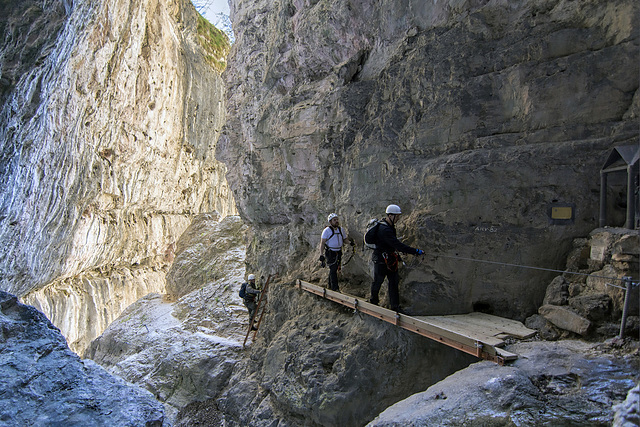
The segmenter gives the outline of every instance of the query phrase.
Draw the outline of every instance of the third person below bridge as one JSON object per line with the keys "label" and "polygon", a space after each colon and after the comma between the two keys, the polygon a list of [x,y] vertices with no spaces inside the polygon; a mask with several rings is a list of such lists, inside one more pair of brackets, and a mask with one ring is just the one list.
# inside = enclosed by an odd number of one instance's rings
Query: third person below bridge
{"label": "third person below bridge", "polygon": [[372,259],[374,266],[374,278],[371,287],[371,295],[370,302],[377,305],[379,301],[378,293],[386,276],[388,283],[389,302],[391,310],[401,312],[399,293],[399,278],[398,267],[401,260],[400,256],[398,252],[417,255],[425,254],[421,249],[413,248],[398,240],[395,225],[399,220],[402,213],[398,205],[392,204],[386,207],[386,218],[380,221],[376,227],[375,234],[375,243],[376,247],[373,252]]}

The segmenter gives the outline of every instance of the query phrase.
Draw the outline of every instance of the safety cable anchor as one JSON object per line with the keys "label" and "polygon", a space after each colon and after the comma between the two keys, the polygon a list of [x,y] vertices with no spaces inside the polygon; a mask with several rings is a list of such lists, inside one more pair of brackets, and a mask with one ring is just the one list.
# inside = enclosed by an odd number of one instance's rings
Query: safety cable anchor
{"label": "safety cable anchor", "polygon": [[354,314],[357,314],[358,312],[359,300],[356,298],[354,302]]}

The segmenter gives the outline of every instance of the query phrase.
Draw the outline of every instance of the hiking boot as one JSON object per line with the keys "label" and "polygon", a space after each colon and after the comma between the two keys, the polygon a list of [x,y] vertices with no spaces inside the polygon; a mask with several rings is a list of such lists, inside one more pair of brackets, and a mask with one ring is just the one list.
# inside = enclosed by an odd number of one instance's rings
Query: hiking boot
{"label": "hiking boot", "polygon": [[251,331],[257,331],[257,327],[253,326],[251,327]]}
{"label": "hiking boot", "polygon": [[379,304],[379,300],[377,299],[373,300],[375,299],[369,299],[369,301],[368,302],[374,305],[378,305]]}

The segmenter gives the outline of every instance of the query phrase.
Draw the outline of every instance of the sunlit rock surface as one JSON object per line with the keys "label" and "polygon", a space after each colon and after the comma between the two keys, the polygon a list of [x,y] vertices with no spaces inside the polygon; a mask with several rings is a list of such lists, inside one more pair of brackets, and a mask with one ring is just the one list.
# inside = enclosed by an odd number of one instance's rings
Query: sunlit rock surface
{"label": "sunlit rock surface", "polygon": [[163,407],[149,392],[112,375],[90,360],[82,360],[66,346],[65,339],[44,315],[32,307],[19,303],[13,295],[0,290],[0,345],[2,362],[0,366],[0,424],[4,426],[50,426],[54,425],[77,426],[119,426],[130,425],[159,426],[166,425]]}
{"label": "sunlit rock surface", "polygon": [[119,314],[122,309],[149,291],[164,292],[163,270],[173,261],[176,241],[196,213],[217,211],[223,216],[236,211],[224,178],[225,167],[214,159],[213,152],[224,119],[223,84],[219,72],[206,62],[200,36],[196,33],[197,13],[188,0],[32,1],[3,3],[0,30],[3,36],[0,48],[0,183],[0,286],[42,309],[70,340],[73,348],[79,351]]}
{"label": "sunlit rock surface", "polygon": [[183,233],[178,242],[176,250],[176,256],[167,275],[167,293],[172,297],[181,297],[211,282],[230,284],[238,279],[238,269],[244,269],[245,249],[247,228],[238,216],[228,216],[221,221],[217,215],[203,214],[195,218],[187,230]]}
{"label": "sunlit rock surface", "polygon": [[[104,366],[111,372],[148,389],[165,405],[170,419],[175,419],[178,411],[189,404],[215,397],[228,383],[235,365],[244,355],[242,346],[248,326],[248,313],[237,293],[244,278],[244,260],[245,228],[238,216],[229,216],[219,222],[211,215],[202,215],[197,217],[178,242],[176,260],[172,268],[172,283],[179,289],[192,288],[174,303],[159,294],[150,294],[126,309],[87,349],[85,356]],[[211,260],[224,269],[224,276],[219,268],[211,268]]]}
{"label": "sunlit rock surface", "polygon": [[109,267],[85,273],[69,278],[58,280],[45,288],[32,292],[23,298],[24,302],[34,306],[51,318],[65,335],[71,349],[81,355],[90,342],[101,333],[113,321],[117,318],[124,309],[137,300],[152,292],[164,292],[166,269],[153,267],[128,268],[120,265],[119,267]]}
{"label": "sunlit rock surface", "polygon": [[[270,2],[237,0],[230,3],[236,36],[227,72],[229,113],[225,133],[218,146],[217,157],[228,166],[228,177],[241,215],[257,232],[247,257],[251,266],[291,277],[313,277],[318,264],[315,250],[328,213],[335,211],[359,240],[370,217],[381,217],[387,204],[397,202],[405,213],[397,233],[413,246],[426,250],[425,260],[404,273],[400,304],[421,315],[466,312],[475,307],[521,320],[537,311],[553,273],[458,259],[467,258],[552,269],[560,268],[574,237],[585,236],[598,225],[600,170],[613,146],[637,143],[639,50],[639,7],[637,1],[493,1],[489,2],[404,0],[375,2],[343,0]],[[563,225],[551,224],[549,215],[554,204],[573,206],[574,218]],[[369,279],[357,268],[346,289],[366,297]],[[369,254],[359,252],[352,264],[362,266]]]}

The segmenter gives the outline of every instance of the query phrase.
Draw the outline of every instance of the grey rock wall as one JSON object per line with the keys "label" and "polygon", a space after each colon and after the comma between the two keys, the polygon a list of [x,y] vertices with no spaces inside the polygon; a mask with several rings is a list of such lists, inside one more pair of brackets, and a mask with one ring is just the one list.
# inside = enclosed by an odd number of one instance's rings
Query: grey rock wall
{"label": "grey rock wall", "polygon": [[[567,269],[564,274],[555,278],[547,287],[544,303],[538,310],[543,319],[542,323],[536,314],[527,320],[527,324],[540,330],[543,339],[556,339],[569,331],[592,339],[603,338],[611,338],[622,333],[629,338],[638,337],[640,308],[639,289],[633,284],[637,277],[640,264],[640,235],[636,232],[625,229],[608,227],[593,230],[588,238],[576,239],[573,248],[567,260]],[[624,331],[620,329],[626,300],[627,308]],[[630,278],[632,285],[627,298],[625,278]]]}
{"label": "grey rock wall", "polygon": [[37,426],[65,425],[69,426],[94,425],[130,425],[161,426],[166,425],[163,407],[149,392],[110,374],[103,368],[88,360],[82,360],[66,346],[65,339],[44,315],[33,307],[20,304],[13,295],[0,290],[0,343],[2,347],[2,362],[0,380],[0,424],[8,426],[28,425]]}
{"label": "grey rock wall", "polygon": [[44,311],[79,351],[128,305],[147,292],[164,292],[164,272],[173,259],[176,242],[195,214],[217,210],[223,216],[236,211],[224,177],[226,167],[214,159],[213,152],[224,118],[224,86],[219,73],[205,61],[196,30],[197,12],[188,0],[38,2],[29,0],[3,3],[0,24],[2,39],[0,46],[0,188],[0,288],[19,295]]}
{"label": "grey rock wall", "polygon": [[[390,407],[373,420],[367,426],[419,426],[430,425],[453,426],[475,425],[498,426],[521,426],[547,424],[558,425],[612,425],[615,413],[617,417],[625,413],[623,408],[615,412],[613,406],[624,401],[628,391],[637,382],[637,358],[616,356],[601,352],[602,348],[576,341],[564,341],[556,343],[541,342],[521,343],[513,346],[512,350],[523,356],[511,365],[502,367],[490,362],[477,363],[452,375],[441,382]],[[628,419],[633,420],[630,412]]]}
{"label": "grey rock wall", "polygon": [[[401,288],[402,304],[410,311],[426,314],[465,312],[475,307],[521,320],[537,311],[553,273],[463,260],[469,258],[553,269],[562,268],[574,237],[587,235],[598,223],[599,170],[613,146],[637,142],[639,48],[638,3],[624,0],[603,3],[598,1],[440,2],[406,1],[378,2],[344,0],[264,2],[232,1],[231,8],[236,36],[227,73],[229,115],[216,155],[227,165],[229,181],[241,216],[256,230],[247,255],[250,267],[292,278],[319,279],[316,248],[328,212],[337,211],[354,236],[360,240],[369,218],[382,216],[387,203],[398,203],[405,213],[398,231],[410,245],[427,250],[424,262],[409,259]],[[347,292],[367,296],[366,254],[360,251],[345,274]],[[567,225],[550,225],[548,211],[554,203],[574,204],[575,221]]]}
{"label": "grey rock wall", "polygon": [[232,283],[237,277],[239,270],[241,277],[244,271],[246,236],[247,228],[238,216],[229,216],[221,220],[214,215],[204,214],[196,217],[182,235],[178,241],[176,249],[176,256],[166,277],[167,282],[166,289],[168,295],[172,298],[181,297],[213,282]]}
{"label": "grey rock wall", "polygon": [[268,426],[280,423],[284,425],[361,426],[392,404],[430,386],[477,360],[471,356],[366,315],[356,313],[339,305],[276,281],[271,283],[268,293],[268,305],[255,342],[250,341],[249,357],[243,358],[235,367],[226,387],[218,396],[206,403],[224,414],[228,426]]}

